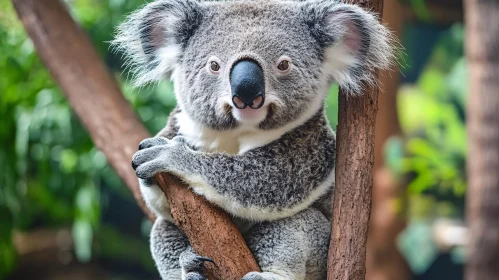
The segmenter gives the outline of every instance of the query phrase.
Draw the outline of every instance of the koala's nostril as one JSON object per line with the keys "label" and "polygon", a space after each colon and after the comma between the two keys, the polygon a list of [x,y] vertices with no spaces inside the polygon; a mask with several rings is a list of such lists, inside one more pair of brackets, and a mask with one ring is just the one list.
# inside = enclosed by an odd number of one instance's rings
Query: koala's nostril
{"label": "koala's nostril", "polygon": [[262,107],[264,103],[264,97],[261,95],[260,95],[255,98],[250,106],[253,109],[258,109]]}
{"label": "koala's nostril", "polygon": [[246,103],[243,101],[237,96],[233,96],[233,99],[232,100],[235,107],[239,109],[243,109],[247,107]]}

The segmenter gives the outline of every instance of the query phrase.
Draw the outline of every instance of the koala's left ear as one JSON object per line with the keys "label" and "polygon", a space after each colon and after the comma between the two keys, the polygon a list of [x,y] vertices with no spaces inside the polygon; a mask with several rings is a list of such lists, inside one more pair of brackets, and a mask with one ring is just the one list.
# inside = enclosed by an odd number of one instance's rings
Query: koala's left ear
{"label": "koala's left ear", "polygon": [[324,71],[342,87],[349,94],[359,93],[364,83],[374,83],[372,69],[386,69],[394,62],[394,46],[395,42],[389,30],[381,24],[376,16],[355,5],[345,4],[327,0],[325,1],[311,1],[303,2],[301,7],[305,20],[317,42],[324,51]]}
{"label": "koala's left ear", "polygon": [[117,36],[112,42],[112,46],[123,53],[126,59],[126,63],[134,75],[136,85],[139,86],[152,81],[157,81],[168,77],[175,67],[182,52],[190,38],[201,23],[203,15],[203,8],[197,1],[191,0],[157,0],[146,5],[137,11],[131,14],[117,29]]}

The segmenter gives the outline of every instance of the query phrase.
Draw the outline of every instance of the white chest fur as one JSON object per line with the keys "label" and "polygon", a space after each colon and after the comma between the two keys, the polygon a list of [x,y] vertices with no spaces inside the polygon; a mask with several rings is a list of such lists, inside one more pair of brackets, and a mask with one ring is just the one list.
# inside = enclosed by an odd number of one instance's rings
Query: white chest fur
{"label": "white chest fur", "polygon": [[207,152],[222,152],[230,154],[242,154],[252,149],[263,146],[281,137],[286,131],[285,129],[267,130],[263,130],[253,127],[239,127],[236,129],[221,131],[215,130],[194,122],[187,114],[181,112],[176,115],[177,123],[179,127],[179,132],[188,142],[188,143],[201,150]]}

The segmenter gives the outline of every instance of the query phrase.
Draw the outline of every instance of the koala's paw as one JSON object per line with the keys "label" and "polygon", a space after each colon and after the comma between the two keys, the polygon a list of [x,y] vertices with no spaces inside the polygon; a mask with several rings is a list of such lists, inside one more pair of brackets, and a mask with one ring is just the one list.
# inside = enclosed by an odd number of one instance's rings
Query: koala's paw
{"label": "koala's paw", "polygon": [[155,174],[164,171],[175,171],[171,169],[174,167],[173,162],[182,160],[182,157],[188,149],[184,139],[180,137],[176,137],[171,140],[161,137],[156,137],[152,138],[149,138],[142,141],[139,146],[139,151],[135,153],[132,159],[132,166],[135,171],[138,178],[145,180],[146,184],[150,184],[154,185],[154,181],[152,179]]}
{"label": "koala's paw", "polygon": [[[142,150],[156,146],[165,145],[167,144],[169,140],[163,137],[154,137],[152,138],[147,138],[140,142],[138,149],[139,151]],[[139,179],[139,182],[142,186],[152,188],[157,186],[157,184],[153,176],[152,178],[143,179]],[[133,165],[133,160],[132,162],[132,167]]]}
{"label": "koala's paw", "polygon": [[185,251],[180,255],[179,262],[181,267],[184,272],[184,280],[207,280],[208,278],[203,275],[204,269],[204,262],[208,261],[214,263],[210,258],[203,257],[194,253],[190,251]]}
{"label": "koala's paw", "polygon": [[141,150],[149,148],[156,146],[167,145],[170,140],[166,139],[168,138],[160,137],[154,137],[152,138],[147,138],[140,142],[138,149],[139,150]]}

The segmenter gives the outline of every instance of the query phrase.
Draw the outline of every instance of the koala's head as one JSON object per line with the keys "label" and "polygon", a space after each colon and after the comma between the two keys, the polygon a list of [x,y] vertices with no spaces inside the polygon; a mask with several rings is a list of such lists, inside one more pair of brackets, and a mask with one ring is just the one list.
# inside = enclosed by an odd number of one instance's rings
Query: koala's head
{"label": "koala's head", "polygon": [[376,68],[384,69],[388,67],[393,58],[390,33],[381,25],[376,17],[358,7],[329,0],[317,1],[240,1],[200,2],[192,0],[158,0],[147,5],[131,15],[119,28],[114,44],[117,48],[125,53],[138,85],[171,77],[174,82],[176,96],[179,107],[196,122],[215,129],[227,129],[246,125],[266,129],[278,128],[294,122],[302,122],[317,113],[323,106],[329,84],[335,80],[346,93],[358,93],[363,84],[373,82],[372,70]]}

